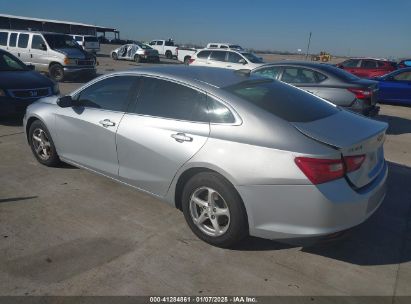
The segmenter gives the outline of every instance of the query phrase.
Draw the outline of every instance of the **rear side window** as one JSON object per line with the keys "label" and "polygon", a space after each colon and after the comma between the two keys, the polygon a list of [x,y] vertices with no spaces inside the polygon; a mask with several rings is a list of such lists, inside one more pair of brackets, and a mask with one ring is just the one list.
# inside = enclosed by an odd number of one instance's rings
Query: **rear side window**
{"label": "rear side window", "polygon": [[282,67],[276,66],[272,66],[274,67],[270,67],[259,69],[254,73],[260,76],[272,79],[277,79],[277,78],[281,71]]}
{"label": "rear side window", "polygon": [[166,41],[165,44],[165,46],[174,46],[174,42],[172,41]]}
{"label": "rear side window", "polygon": [[281,80],[288,83],[317,83],[318,81],[317,79],[314,71],[309,69],[292,67],[294,68],[285,68],[283,72]]}
{"label": "rear side window", "polygon": [[219,46],[215,44],[212,44],[208,47],[212,48],[216,48]]}
{"label": "rear side window", "polygon": [[10,34],[9,45],[11,47],[15,47],[17,42],[17,33],[12,33]]}
{"label": "rear side window", "polygon": [[29,36],[28,34],[20,34],[18,40],[18,47],[21,48],[27,48],[28,44]]}
{"label": "rear side window", "polygon": [[220,48],[223,49],[228,49],[228,46],[224,45],[221,45]]}
{"label": "rear side window", "polygon": [[365,69],[373,69],[377,67],[376,61],[370,60],[362,60],[361,67]]}
{"label": "rear side window", "polygon": [[208,103],[208,111],[209,121],[212,123],[234,123],[235,121],[234,115],[232,113],[227,107],[217,100],[210,96],[207,97]]}
{"label": "rear side window", "polygon": [[200,122],[208,122],[207,111],[207,104],[206,95],[188,87],[168,81],[152,78],[144,78],[139,96],[136,105],[131,111],[132,112],[140,114],[173,119]]}
{"label": "rear side window", "polygon": [[0,32],[0,45],[5,46],[7,46],[8,34],[8,32]]}
{"label": "rear side window", "polygon": [[350,60],[348,60],[342,63],[342,66],[346,67],[350,67],[352,68],[357,67],[360,60],[352,59]]}
{"label": "rear side window", "polygon": [[122,112],[126,110],[128,104],[131,99],[131,96],[134,91],[133,88],[135,88],[139,77],[131,76],[118,76],[104,79],[86,88],[79,94],[77,99],[81,102],[84,107],[96,108],[106,110]]}
{"label": "rear side window", "polygon": [[211,53],[211,51],[201,51],[197,54],[197,58],[203,59],[207,59]]}
{"label": "rear side window", "polygon": [[337,108],[318,98],[301,90],[291,87],[283,83],[268,80],[266,81],[261,81],[245,82],[232,86],[224,88],[224,89],[237,96],[274,115],[290,122],[308,122],[324,118],[333,115],[339,111]]}
{"label": "rear side window", "polygon": [[157,40],[156,45],[163,45],[163,42],[162,41],[158,41]]}
{"label": "rear side window", "polygon": [[400,73],[396,74],[393,78],[396,80],[403,81],[411,81],[411,71],[408,71]]}
{"label": "rear side window", "polygon": [[225,61],[226,53],[228,52],[222,51],[212,51],[210,58],[211,60],[220,61]]}

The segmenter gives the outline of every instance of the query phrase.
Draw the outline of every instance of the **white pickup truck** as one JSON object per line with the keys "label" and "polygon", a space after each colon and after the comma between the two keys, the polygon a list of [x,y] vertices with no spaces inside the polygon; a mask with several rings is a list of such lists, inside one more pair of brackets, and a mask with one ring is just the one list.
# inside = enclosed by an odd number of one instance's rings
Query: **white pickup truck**
{"label": "white pickup truck", "polygon": [[188,65],[191,58],[198,50],[194,48],[185,48],[179,47],[177,50],[177,59],[181,62]]}
{"label": "white pickup truck", "polygon": [[172,59],[177,56],[177,46],[175,46],[173,41],[170,39],[168,40],[152,40],[149,44],[152,48],[158,51],[160,55],[164,55],[167,59]]}

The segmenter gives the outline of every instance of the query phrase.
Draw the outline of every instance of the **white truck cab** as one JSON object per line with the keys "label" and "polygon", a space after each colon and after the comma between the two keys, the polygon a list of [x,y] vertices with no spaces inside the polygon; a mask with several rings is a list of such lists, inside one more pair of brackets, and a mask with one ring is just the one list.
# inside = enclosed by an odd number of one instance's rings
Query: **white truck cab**
{"label": "white truck cab", "polygon": [[226,49],[238,50],[242,51],[244,50],[241,46],[237,44],[227,43],[221,43],[217,42],[219,43],[208,43],[206,48],[210,48],[215,49],[213,48]]}
{"label": "white truck cab", "polygon": [[177,56],[177,46],[175,46],[173,40],[171,39],[167,39],[169,40],[153,40],[149,43],[150,47],[157,50],[158,51],[160,55],[164,55],[167,59],[172,59]]}

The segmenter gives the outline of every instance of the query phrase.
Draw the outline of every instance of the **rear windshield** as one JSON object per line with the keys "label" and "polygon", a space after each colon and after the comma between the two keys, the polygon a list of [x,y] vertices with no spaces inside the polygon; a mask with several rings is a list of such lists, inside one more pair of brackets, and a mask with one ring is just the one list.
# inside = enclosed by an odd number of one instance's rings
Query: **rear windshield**
{"label": "rear windshield", "polygon": [[258,81],[249,81],[224,88],[227,91],[255,105],[264,110],[289,122],[310,122],[330,116],[338,112],[338,108],[308,93],[277,81],[267,80],[262,80]]}
{"label": "rear windshield", "polygon": [[260,58],[251,53],[242,52],[241,54],[249,60],[250,62],[255,63],[263,63],[263,60]]}
{"label": "rear windshield", "polygon": [[360,79],[360,78],[344,70],[334,66],[325,64],[322,64],[322,65],[321,69],[325,71],[330,73],[336,77],[343,80],[350,81],[355,81]]}
{"label": "rear windshield", "polygon": [[98,41],[97,37],[84,37],[84,41],[87,42],[98,42]]}

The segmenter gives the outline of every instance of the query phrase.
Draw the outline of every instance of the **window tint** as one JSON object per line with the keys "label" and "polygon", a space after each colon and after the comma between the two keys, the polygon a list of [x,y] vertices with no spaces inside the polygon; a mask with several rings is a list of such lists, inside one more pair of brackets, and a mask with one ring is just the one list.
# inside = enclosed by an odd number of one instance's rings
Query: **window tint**
{"label": "window tint", "polygon": [[411,71],[408,71],[400,73],[396,74],[393,78],[396,80],[403,81],[411,81]]}
{"label": "window tint", "polygon": [[27,48],[28,44],[29,36],[28,34],[20,34],[18,40],[18,47],[21,48]]}
{"label": "window tint", "polygon": [[138,81],[138,77],[128,76],[117,76],[115,77],[111,77],[100,81],[83,90],[78,97],[78,100],[86,107],[96,108],[100,109],[116,111],[125,111],[126,108],[131,98],[133,85]]}
{"label": "window tint", "polygon": [[264,110],[290,122],[307,122],[317,120],[337,113],[340,110],[319,98],[300,90],[298,90],[280,82],[269,80],[265,81],[253,81],[245,82],[232,86],[224,88],[224,89]]}
{"label": "window tint", "polygon": [[216,48],[219,46],[215,44],[212,44],[208,47],[212,48]]}
{"label": "window tint", "polygon": [[151,45],[156,45],[156,41],[152,41],[148,44]]}
{"label": "window tint", "polygon": [[211,60],[220,61],[225,61],[226,53],[228,52],[222,51],[213,51],[211,54],[210,58]]}
{"label": "window tint", "polygon": [[208,122],[207,113],[207,107],[205,95],[197,91],[182,85],[177,84],[169,81],[151,78],[145,78],[143,81],[142,88],[135,107],[131,112],[145,115],[182,120],[204,122]]}
{"label": "window tint", "polygon": [[45,42],[43,38],[39,35],[33,35],[31,47],[33,49],[43,50],[42,45],[44,45],[45,47]]}
{"label": "window tint", "polygon": [[209,56],[211,52],[212,51],[201,51],[197,54],[197,58],[203,59],[207,59]]}
{"label": "window tint", "polygon": [[172,41],[166,41],[165,44],[165,46],[174,46],[174,42]]}
{"label": "window tint", "polygon": [[226,106],[212,97],[208,96],[207,98],[208,102],[208,113],[209,119],[211,123],[234,123],[235,121],[234,115],[231,112]]}
{"label": "window tint", "polygon": [[233,52],[228,52],[228,60],[226,61],[233,63],[239,63],[242,58],[244,61],[244,58],[238,54]]}
{"label": "window tint", "polygon": [[9,45],[11,47],[15,47],[17,42],[17,33],[12,33],[10,34]]}
{"label": "window tint", "polygon": [[382,68],[385,67],[385,63],[383,62],[378,61],[377,64],[378,68]]}
{"label": "window tint", "polygon": [[301,68],[285,68],[283,72],[281,80],[288,83],[316,83],[317,81],[315,74],[315,72],[309,69]]}
{"label": "window tint", "polygon": [[318,84],[319,83],[325,80],[326,79],[328,78],[324,75],[318,72],[314,72],[315,75],[317,79]]}
{"label": "window tint", "polygon": [[228,46],[224,45],[220,45],[220,48],[224,49],[228,49]]}
{"label": "window tint", "polygon": [[372,69],[377,67],[377,65],[375,61],[369,60],[362,60],[361,67],[367,69]]}
{"label": "window tint", "polygon": [[359,60],[353,59],[349,60],[348,60],[342,63],[342,66],[347,67],[357,67],[357,66],[359,62]]}
{"label": "window tint", "polygon": [[158,41],[157,40],[156,45],[163,45],[163,42],[162,41]]}
{"label": "window tint", "polygon": [[263,77],[274,79],[278,79],[277,78],[281,71],[282,67],[278,66],[274,66],[272,67],[264,68],[256,71],[255,74],[259,75]]}
{"label": "window tint", "polygon": [[8,34],[8,32],[0,32],[0,45],[5,46],[7,46]]}

